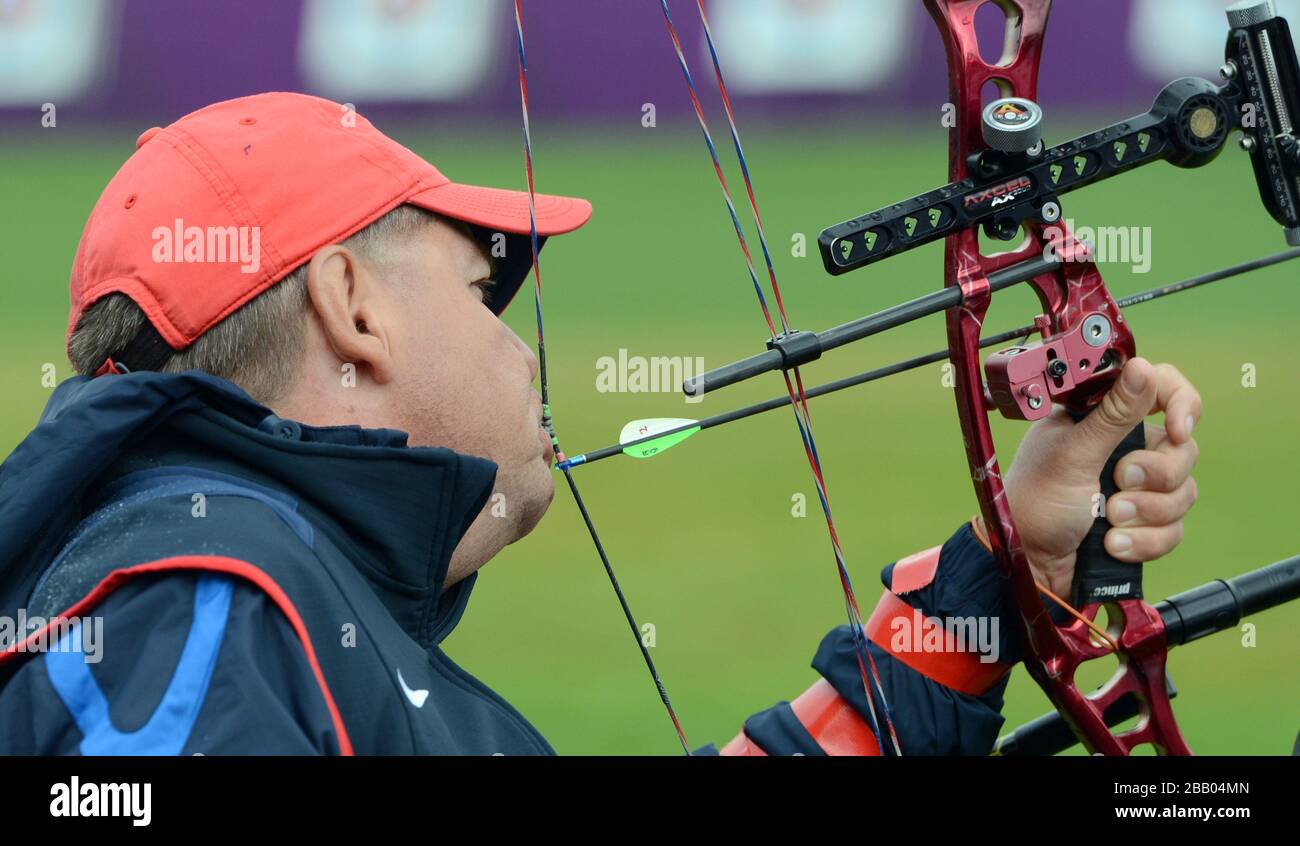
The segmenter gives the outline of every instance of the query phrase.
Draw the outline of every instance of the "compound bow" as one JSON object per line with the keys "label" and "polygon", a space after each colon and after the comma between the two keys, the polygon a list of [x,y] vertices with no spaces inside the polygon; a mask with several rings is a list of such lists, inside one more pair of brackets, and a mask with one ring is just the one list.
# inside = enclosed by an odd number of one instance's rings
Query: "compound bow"
{"label": "compound bow", "polygon": [[[718,419],[718,423],[788,405],[794,415],[823,508],[879,749],[902,755],[876,668],[863,636],[861,618],[833,520],[806,399],[936,360],[937,353],[808,392],[798,369],[831,349],[940,311],[945,312],[959,418],[980,509],[1024,637],[1026,667],[1059,711],[1000,742],[997,752],[1055,751],[1069,745],[1070,731],[1094,754],[1128,754],[1145,743],[1164,754],[1191,754],[1174,718],[1164,659],[1169,648],[1236,624],[1241,616],[1300,596],[1300,556],[1233,580],[1218,581],[1151,606],[1142,599],[1141,568],[1112,559],[1101,542],[1110,525],[1100,516],[1079,550],[1071,601],[1079,617],[1062,626],[1050,616],[1023,550],[1005,494],[989,421],[992,408],[1012,419],[1038,420],[1059,404],[1079,420],[1098,405],[1136,349],[1132,332],[1090,255],[1062,220],[1061,195],[1158,160],[1193,169],[1215,160],[1234,129],[1242,129],[1264,207],[1282,227],[1291,246],[1300,248],[1300,152],[1291,115],[1300,115],[1300,70],[1289,28],[1269,0],[1246,0],[1231,7],[1223,86],[1187,77],[1166,85],[1149,112],[1049,149],[1043,144],[1036,83],[1052,0],[924,0],[945,44],[956,127],[951,135],[948,185],[825,229],[818,242],[827,272],[845,274],[942,238],[946,240],[944,290],[820,333],[793,330],[789,324],[703,0],[696,0],[780,321],[773,321],[667,2],[659,2],[770,334],[766,351],[691,379],[683,389],[697,396],[776,369],[783,373],[788,396]],[[993,293],[1022,282],[1033,287],[1043,311],[1032,328],[1041,339],[994,352],[981,368],[981,333]],[[566,458],[551,427],[559,469],[563,472],[682,743],[690,748],[573,478],[572,468],[619,451],[618,447]],[[976,11],[990,1],[1002,9],[1009,22],[1005,53],[996,65],[981,59],[975,24]],[[1074,678],[1081,664],[1114,655],[1121,664],[1112,679],[1090,695],[1080,691]],[[516,2],[528,190],[533,193],[521,0]],[[1115,493],[1114,466],[1124,455],[1145,445],[1140,425],[1115,452],[1100,477],[1102,498]],[[545,421],[550,428],[536,232],[534,224],[534,274]],[[980,230],[993,239],[1024,241],[1010,252],[986,256],[980,248]],[[632,445],[700,430],[699,422],[685,421],[675,430],[653,432]],[[1300,255],[1293,251],[1211,276],[1218,278]],[[1208,277],[1157,290],[1159,295],[1203,284]],[[985,105],[982,93],[993,82],[1002,98]],[[1103,634],[1093,622],[1104,607],[1110,626]],[[1133,715],[1137,725],[1117,733],[1110,727]],[[999,343],[1031,331],[1017,330],[994,339]]]}
{"label": "compound bow", "polygon": [[[1300,246],[1300,157],[1289,114],[1300,114],[1300,73],[1289,29],[1269,0],[1247,0],[1230,8],[1225,87],[1196,79],[1180,79],[1163,89],[1150,112],[1047,150],[1038,131],[1037,81],[1051,0],[1005,0],[999,4],[1013,23],[1005,54],[996,66],[980,58],[974,15],[984,0],[927,0],[926,6],[940,30],[950,64],[950,96],[958,111],[950,148],[950,183],[937,191],[825,231],[820,240],[827,268],[839,273],[946,235],[945,285],[961,291],[961,306],[948,309],[948,334],[960,420],[975,487],[994,552],[1020,611],[1027,649],[1026,667],[1091,753],[1124,754],[1147,742],[1165,754],[1191,754],[1172,713],[1165,674],[1166,629],[1158,612],[1142,600],[1141,570],[1114,560],[1101,544],[1109,523],[1101,516],[1079,550],[1072,601],[1091,620],[1105,603],[1121,665],[1109,683],[1087,696],[1074,683],[1079,666],[1112,653],[1080,619],[1059,627],[1048,614],[1021,545],[1004,491],[989,422],[991,405],[1010,418],[1033,420],[1046,416],[1054,402],[1081,416],[1096,406],[1136,348],[1132,333],[1092,261],[1068,255],[1057,268],[1029,280],[1045,312],[1037,320],[1041,341],[992,354],[987,361],[988,394],[981,377],[979,337],[992,296],[991,275],[1052,253],[1052,245],[1077,243],[1061,219],[1060,194],[1158,160],[1189,168],[1210,163],[1223,148],[1232,129],[1250,114],[1255,125],[1250,146],[1260,194],[1292,246]],[[1116,735],[1107,724],[1105,712],[1127,694],[1137,698],[1144,716],[1134,728]],[[1143,444],[1141,425],[1117,450],[1100,477],[1103,498],[1115,492],[1114,463]],[[1024,247],[991,258],[981,254],[978,227],[1005,241],[1027,231]],[[1006,98],[984,106],[980,95],[988,83],[995,82]],[[909,235],[910,215],[919,222]]]}

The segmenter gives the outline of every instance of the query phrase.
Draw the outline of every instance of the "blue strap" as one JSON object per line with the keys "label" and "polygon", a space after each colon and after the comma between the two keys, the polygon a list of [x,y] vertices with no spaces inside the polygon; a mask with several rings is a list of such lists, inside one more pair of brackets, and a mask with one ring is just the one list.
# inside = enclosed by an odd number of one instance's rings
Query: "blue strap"
{"label": "blue strap", "polygon": [[57,648],[44,654],[46,670],[53,687],[71,714],[83,736],[80,748],[82,755],[179,755],[190,737],[206,695],[221,647],[228,619],[233,590],[233,579],[228,576],[202,572],[197,579],[192,622],[175,672],[156,709],[144,726],[134,732],[122,733],[112,723],[109,704],[83,655],[80,620],[60,638]]}

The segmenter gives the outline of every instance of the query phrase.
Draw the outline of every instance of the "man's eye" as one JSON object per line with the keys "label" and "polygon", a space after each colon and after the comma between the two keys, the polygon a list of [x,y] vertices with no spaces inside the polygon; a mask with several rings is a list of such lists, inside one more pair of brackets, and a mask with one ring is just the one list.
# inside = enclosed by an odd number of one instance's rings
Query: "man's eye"
{"label": "man's eye", "polygon": [[495,280],[489,279],[486,279],[473,282],[473,287],[478,291],[481,302],[487,302],[490,296],[492,290],[495,285]]}

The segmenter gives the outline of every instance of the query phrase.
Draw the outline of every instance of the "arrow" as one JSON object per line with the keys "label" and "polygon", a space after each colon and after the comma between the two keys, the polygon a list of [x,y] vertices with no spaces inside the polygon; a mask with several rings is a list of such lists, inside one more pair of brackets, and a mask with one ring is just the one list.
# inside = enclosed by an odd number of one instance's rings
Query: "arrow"
{"label": "arrow", "polygon": [[[702,431],[790,405],[790,397],[785,395],[700,420],[669,418],[650,418],[631,421],[623,427],[617,444],[574,456],[557,464],[556,469],[563,471],[621,454],[639,458],[649,458],[660,454]],[[1126,309],[1215,282],[1239,276],[1300,258],[1300,247],[1235,265],[1224,269],[1145,291],[1120,299],[1116,304]],[[808,389],[805,396],[810,399],[834,393],[948,359],[949,351],[945,349],[898,362]],[[1036,328],[1029,324],[981,340],[979,348],[984,349],[1031,336]]]}

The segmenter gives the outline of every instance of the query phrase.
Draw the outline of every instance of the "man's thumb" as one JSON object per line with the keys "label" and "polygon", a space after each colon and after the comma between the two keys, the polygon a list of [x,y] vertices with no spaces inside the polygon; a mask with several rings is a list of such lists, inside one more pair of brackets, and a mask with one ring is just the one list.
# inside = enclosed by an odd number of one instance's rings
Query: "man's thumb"
{"label": "man's thumb", "polygon": [[1120,377],[1098,406],[1079,425],[1087,434],[1081,447],[1088,453],[1095,452],[1086,456],[1092,463],[1103,464],[1124,438],[1148,415],[1154,404],[1156,387],[1154,367],[1145,359],[1135,358],[1127,362]]}

